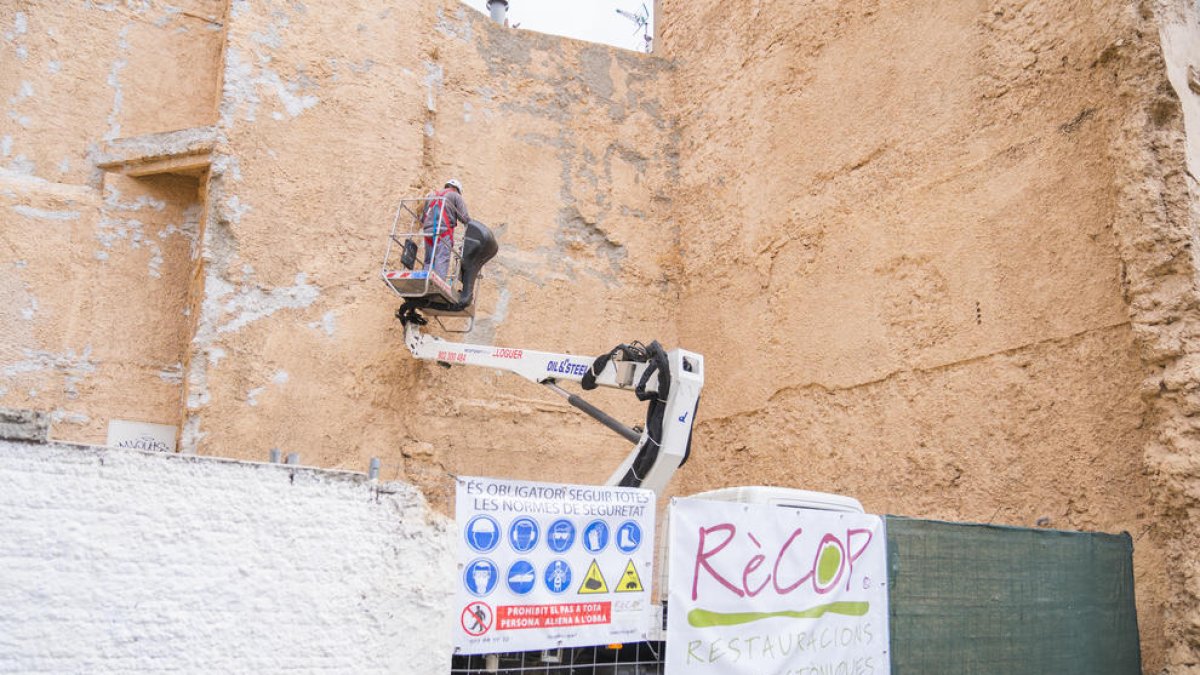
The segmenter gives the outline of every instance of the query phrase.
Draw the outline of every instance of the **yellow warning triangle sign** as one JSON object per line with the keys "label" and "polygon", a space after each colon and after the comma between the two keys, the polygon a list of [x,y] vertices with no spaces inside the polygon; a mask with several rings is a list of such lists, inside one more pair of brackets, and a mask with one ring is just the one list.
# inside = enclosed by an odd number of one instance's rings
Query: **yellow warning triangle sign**
{"label": "yellow warning triangle sign", "polygon": [[600,594],[609,592],[606,582],[601,573],[598,564],[594,558],[578,590],[578,594]]}
{"label": "yellow warning triangle sign", "polygon": [[614,592],[643,592],[644,588],[641,581],[633,561],[630,559],[627,564],[620,580]]}

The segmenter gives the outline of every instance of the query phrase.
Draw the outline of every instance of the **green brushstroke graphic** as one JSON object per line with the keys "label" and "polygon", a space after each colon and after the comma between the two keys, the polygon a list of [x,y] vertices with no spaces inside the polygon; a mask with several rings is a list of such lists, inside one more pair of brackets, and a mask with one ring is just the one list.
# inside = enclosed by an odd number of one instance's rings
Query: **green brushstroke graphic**
{"label": "green brushstroke graphic", "polygon": [[740,625],[774,617],[803,618],[818,618],[827,613],[841,614],[848,616],[863,616],[869,611],[869,602],[833,602],[798,611],[787,610],[774,612],[738,612],[726,613],[710,611],[700,608],[691,610],[688,614],[688,624],[697,628]]}
{"label": "green brushstroke graphic", "polygon": [[818,555],[817,576],[817,584],[821,587],[826,587],[834,580],[835,576],[841,568],[842,560],[841,550],[832,542],[825,545]]}

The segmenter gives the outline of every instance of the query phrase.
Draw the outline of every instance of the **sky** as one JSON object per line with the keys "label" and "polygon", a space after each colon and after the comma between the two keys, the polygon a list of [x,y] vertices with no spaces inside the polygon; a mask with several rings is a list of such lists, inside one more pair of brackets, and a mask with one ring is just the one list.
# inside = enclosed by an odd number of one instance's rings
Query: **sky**
{"label": "sky", "polygon": [[[607,44],[628,49],[640,51],[644,50],[644,43],[640,29],[635,35],[636,23],[616,13],[616,8],[640,14],[644,3],[648,14],[652,12],[653,6],[652,0],[509,0],[508,16],[510,25],[520,24],[519,28]],[[486,0],[461,0],[467,5],[487,15]],[[652,15],[649,34],[653,34]]]}

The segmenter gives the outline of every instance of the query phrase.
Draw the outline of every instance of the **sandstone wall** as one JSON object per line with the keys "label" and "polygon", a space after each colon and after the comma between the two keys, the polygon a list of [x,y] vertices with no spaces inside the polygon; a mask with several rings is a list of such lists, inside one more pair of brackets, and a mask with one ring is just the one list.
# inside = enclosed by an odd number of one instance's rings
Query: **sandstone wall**
{"label": "sandstone wall", "polygon": [[[873,512],[1133,533],[1146,671],[1200,665],[1196,463],[1196,230],[1200,86],[1195,9],[1185,2],[975,0],[953,3],[870,0],[783,3],[663,0],[654,57],[496,26],[456,2],[349,0],[332,9],[310,3],[208,0],[57,3],[25,0],[0,6],[0,296],[0,404],[52,411],[56,439],[99,442],[114,417],[178,425],[184,452],[261,459],[274,447],[321,466],[359,469],[381,456],[384,477],[416,481],[437,508],[448,509],[454,473],[582,482],[603,481],[627,445],[535,386],[503,374],[414,363],[403,346],[393,298],[377,277],[395,201],[460,177],[472,214],[497,232],[501,254],[489,265],[470,342],[594,355],[628,339],[657,339],[704,353],[709,370],[691,463],[680,472],[676,493],[735,484],[780,484],[855,495]],[[203,166],[134,178],[116,157],[165,157],[181,146],[203,145]],[[631,424],[644,412],[624,395],[601,392],[590,397]]]}
{"label": "sandstone wall", "polygon": [[0,508],[7,514],[0,526],[0,669],[9,672],[255,671],[312,670],[422,674],[448,672],[451,650],[448,627],[455,618],[449,605],[454,582],[453,529],[447,520],[430,512],[417,489],[403,484],[376,485],[363,476],[301,468],[58,444],[45,445],[0,441]]}
{"label": "sandstone wall", "polygon": [[[263,458],[270,448],[303,452],[307,461],[358,468],[377,455],[394,478],[409,473],[445,498],[448,472],[493,471],[496,461],[511,475],[601,481],[627,449],[624,443],[533,385],[483,372],[446,371],[409,359],[392,313],[399,303],[377,279],[386,233],[398,198],[420,196],[452,175],[464,180],[473,215],[494,227],[502,247],[482,290],[482,315],[468,341],[594,354],[633,338],[676,343],[665,267],[674,254],[674,230],[664,222],[666,185],[673,173],[673,141],[655,83],[668,66],[644,55],[495,26],[458,3],[344,3],[333,13],[295,3],[197,2],[182,5],[148,2],[70,4],[26,2],[0,9],[6,57],[18,66],[0,75],[12,111],[0,122],[6,171],[0,179],[5,295],[0,391],[3,404],[54,410],[57,439],[99,442],[114,417],[178,425],[184,451]],[[206,138],[204,168],[131,177],[120,160],[168,157],[181,140]],[[597,400],[634,424],[641,406],[602,392]],[[563,451],[548,464],[535,438]]]}
{"label": "sandstone wall", "polygon": [[[1153,142],[1126,129],[1165,85],[1153,9],[1123,2],[1016,2],[914,3],[868,0],[850,3],[776,3],[664,2],[663,48],[675,64],[672,108],[678,111],[681,179],[674,214],[704,214],[681,246],[680,339],[707,356],[709,379],[699,433],[706,461],[684,471],[680,492],[744,482],[773,482],[857,495],[871,511],[978,521],[1129,532],[1135,536],[1139,608],[1147,672],[1163,665],[1168,635],[1179,644],[1183,617],[1164,618],[1168,573],[1164,558],[1183,528],[1161,528],[1143,451],[1156,435],[1154,406],[1143,399],[1148,356],[1140,325],[1127,303],[1148,271],[1131,265],[1126,223],[1134,215],[1123,188],[1153,189],[1166,168],[1137,177],[1125,165]],[[714,305],[735,308],[713,322],[704,310]],[[1158,156],[1178,174],[1181,157]],[[1188,226],[1175,214],[1171,228]]]}
{"label": "sandstone wall", "polygon": [[0,278],[0,398],[1,404],[54,411],[57,437],[103,442],[109,418],[180,424],[182,363],[190,333],[186,302],[201,213],[199,185],[195,177],[172,176],[138,179],[103,172],[98,165],[109,142],[125,136],[210,124],[214,118],[223,8],[221,0],[196,0],[178,3],[67,3],[18,1],[0,6],[0,91],[7,108],[0,118]]}
{"label": "sandstone wall", "polygon": [[[661,222],[663,186],[672,169],[671,137],[654,84],[663,65],[651,58],[604,47],[504,29],[458,3],[380,3],[366,0],[342,4],[336,13],[305,10],[301,5],[231,4],[219,125],[224,138],[209,179],[208,223],[203,242],[204,298],[189,356],[186,450],[261,457],[272,447],[303,451],[307,462],[361,468],[371,456],[383,457],[386,475],[412,475],[443,500],[448,494],[447,472],[602,481],[625,452],[625,443],[531,384],[485,372],[441,369],[409,358],[393,313],[399,303],[377,277],[387,233],[398,198],[421,196],[453,175],[462,179],[471,214],[496,230],[501,252],[488,269],[476,328],[466,341],[593,354],[634,338],[675,341],[664,263],[673,253],[672,238]],[[634,417],[640,408],[614,397]]]}
{"label": "sandstone wall", "polygon": [[1159,515],[1153,530],[1165,544],[1171,586],[1165,600],[1170,647],[1166,661],[1173,671],[1188,672],[1200,669],[1200,576],[1200,540],[1196,525],[1200,455],[1196,417],[1200,410],[1196,396],[1200,375],[1197,371],[1200,297],[1197,291],[1197,261],[1194,247],[1200,220],[1200,133],[1200,17],[1194,3],[1157,2],[1152,15],[1146,7],[1142,15],[1157,22],[1142,25],[1138,36],[1146,39],[1121,44],[1122,69],[1119,92],[1129,108],[1114,143],[1115,153],[1123,160],[1118,176],[1120,214],[1115,224],[1126,277],[1126,298],[1146,373],[1141,389],[1148,410],[1145,425],[1152,433],[1144,452],[1146,469],[1153,478]]}

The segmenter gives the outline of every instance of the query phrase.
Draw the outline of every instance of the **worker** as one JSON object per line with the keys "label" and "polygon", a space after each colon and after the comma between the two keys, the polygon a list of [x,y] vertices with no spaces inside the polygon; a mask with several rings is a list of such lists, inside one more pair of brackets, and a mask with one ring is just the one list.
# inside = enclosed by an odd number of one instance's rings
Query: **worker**
{"label": "worker", "polygon": [[462,185],[458,179],[450,179],[445,184],[443,189],[433,191],[426,197],[427,201],[423,222],[423,232],[425,236],[425,251],[424,258],[426,270],[430,268],[432,262],[432,271],[444,280],[448,278],[454,237],[454,229],[458,223],[467,224],[470,219],[466,203],[462,196]]}

